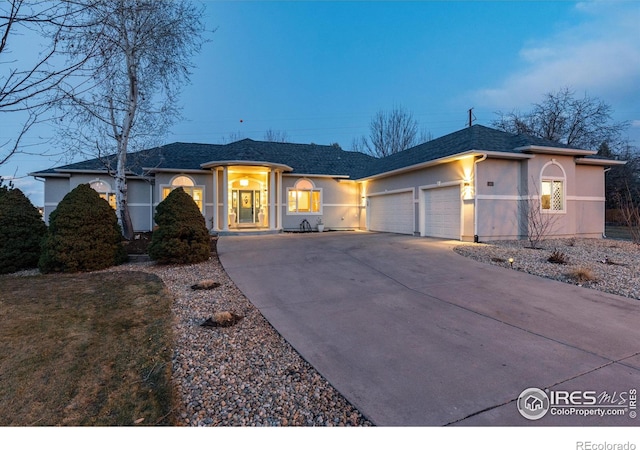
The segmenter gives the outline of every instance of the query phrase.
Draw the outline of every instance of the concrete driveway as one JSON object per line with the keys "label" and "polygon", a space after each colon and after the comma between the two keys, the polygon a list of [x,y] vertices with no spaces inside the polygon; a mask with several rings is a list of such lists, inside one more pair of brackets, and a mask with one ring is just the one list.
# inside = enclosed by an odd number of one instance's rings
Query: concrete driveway
{"label": "concrete driveway", "polygon": [[[633,389],[640,389],[640,302],[476,262],[453,253],[455,243],[400,235],[353,232],[326,233],[220,237],[218,244],[219,259],[233,281],[289,343],[374,424],[385,426],[470,425],[587,425],[638,425],[628,398]],[[587,396],[561,402],[556,412],[569,412],[568,406],[576,406],[570,415],[547,414],[539,420],[529,420],[518,413],[517,400],[522,391],[531,387],[555,391],[595,391]],[[594,394],[598,405],[612,406],[606,411],[625,411],[622,416],[584,416]]]}

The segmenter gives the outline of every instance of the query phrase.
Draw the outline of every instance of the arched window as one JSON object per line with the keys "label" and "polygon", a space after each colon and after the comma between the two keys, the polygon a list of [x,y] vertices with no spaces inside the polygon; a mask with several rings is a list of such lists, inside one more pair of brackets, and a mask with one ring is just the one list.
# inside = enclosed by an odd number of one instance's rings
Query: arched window
{"label": "arched window", "polygon": [[184,175],[179,175],[172,179],[170,186],[162,186],[162,200],[164,200],[174,188],[182,187],[185,192],[190,195],[198,206],[201,212],[203,211],[203,186],[197,186],[191,177]]}
{"label": "arched window", "polygon": [[298,180],[292,188],[287,188],[288,206],[287,212],[290,214],[320,214],[322,205],[322,189],[316,188],[311,180],[304,178]]}
{"label": "arched window", "polygon": [[541,184],[540,199],[541,207],[543,212],[564,212],[566,208],[566,174],[562,166],[553,159],[542,167],[541,174]]}
{"label": "arched window", "polygon": [[193,187],[195,184],[193,180],[189,177],[182,175],[183,176],[178,176],[173,179],[171,183],[171,186],[176,187],[180,186],[181,187]]}
{"label": "arched window", "polygon": [[116,198],[115,193],[113,193],[110,185],[106,182],[102,180],[95,180],[90,183],[90,187],[99,193],[100,197],[106,200],[113,209],[117,208],[116,207]]}

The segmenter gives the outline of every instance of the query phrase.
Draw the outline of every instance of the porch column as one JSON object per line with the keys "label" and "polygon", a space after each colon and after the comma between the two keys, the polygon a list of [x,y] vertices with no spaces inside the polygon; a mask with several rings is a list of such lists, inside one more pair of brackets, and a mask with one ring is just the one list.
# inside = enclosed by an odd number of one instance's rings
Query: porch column
{"label": "porch column", "polygon": [[221,216],[222,220],[222,231],[229,231],[228,208],[229,210],[228,203],[228,167],[223,165],[222,189],[222,193],[223,197],[222,201],[223,209]]}
{"label": "porch column", "polygon": [[218,169],[216,166],[213,170],[213,191],[212,195],[213,199],[213,206],[212,227],[212,231],[220,231],[219,220],[219,216],[220,216],[218,203],[219,199],[218,184]]}
{"label": "porch column", "polygon": [[274,230],[276,226],[276,204],[275,206],[276,198],[276,174],[274,169],[270,169],[269,189],[269,229]]}
{"label": "porch column", "polygon": [[282,197],[283,193],[282,178],[282,172],[278,170],[277,175],[277,200],[276,204],[277,210],[277,230],[283,230],[282,215]]}

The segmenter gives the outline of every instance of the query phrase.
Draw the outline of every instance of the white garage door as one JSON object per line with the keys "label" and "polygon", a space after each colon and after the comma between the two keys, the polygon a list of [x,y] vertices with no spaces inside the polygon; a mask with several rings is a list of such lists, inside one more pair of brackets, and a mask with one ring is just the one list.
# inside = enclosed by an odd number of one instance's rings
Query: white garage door
{"label": "white garage door", "polygon": [[424,236],[453,239],[460,239],[461,219],[461,199],[460,188],[458,185],[449,187],[430,189],[424,191],[424,202],[423,206],[424,210],[425,225]]}
{"label": "white garage door", "polygon": [[414,234],[414,207],[413,192],[402,193],[388,194],[369,197],[369,207],[368,211],[369,227],[370,231],[390,232],[404,234]]}

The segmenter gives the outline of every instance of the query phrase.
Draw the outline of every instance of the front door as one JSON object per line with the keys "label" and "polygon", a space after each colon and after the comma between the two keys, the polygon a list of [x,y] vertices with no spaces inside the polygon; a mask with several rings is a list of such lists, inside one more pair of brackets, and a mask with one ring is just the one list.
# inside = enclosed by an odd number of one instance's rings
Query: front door
{"label": "front door", "polygon": [[254,192],[249,190],[245,191],[241,190],[239,193],[240,200],[239,211],[239,223],[254,223]]}

